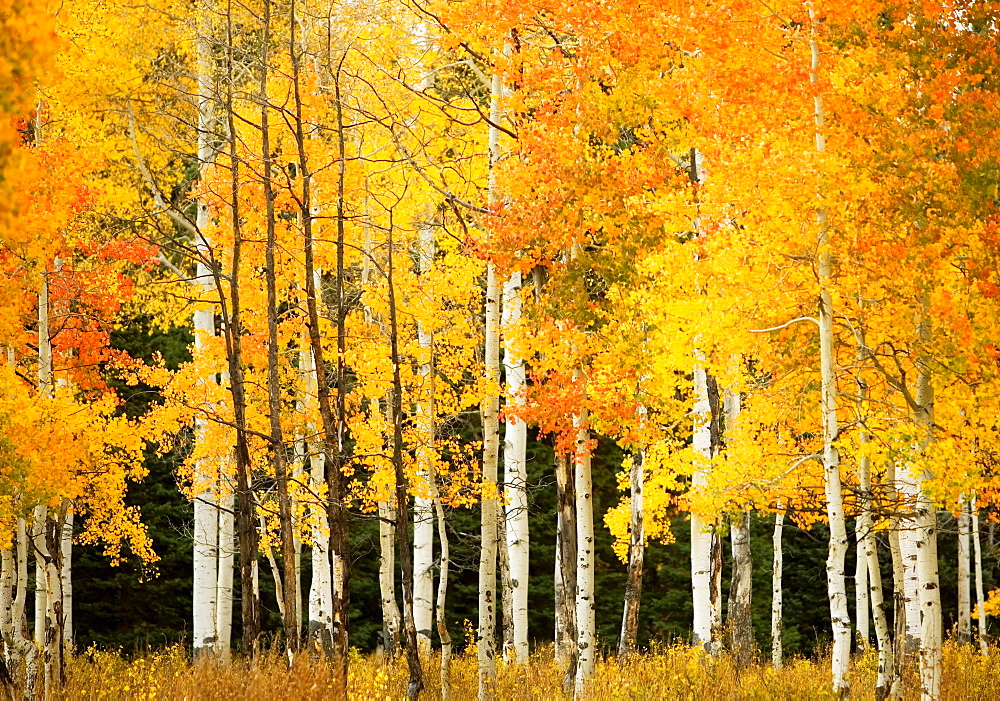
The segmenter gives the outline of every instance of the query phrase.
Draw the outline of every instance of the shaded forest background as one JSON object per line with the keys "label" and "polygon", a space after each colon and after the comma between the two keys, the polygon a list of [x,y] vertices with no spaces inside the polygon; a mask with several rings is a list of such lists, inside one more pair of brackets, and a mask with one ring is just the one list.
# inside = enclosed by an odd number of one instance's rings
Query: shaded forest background
{"label": "shaded forest background", "polygon": [[[189,641],[192,594],[192,504],[179,493],[174,472],[184,451],[183,441],[167,458],[147,458],[148,478],[130,488],[129,503],[139,506],[160,559],[152,571],[143,572],[136,558],[113,568],[98,546],[74,547],[74,619],[76,648],[98,647],[136,653]],[[828,531],[822,523],[804,531],[786,519],[784,535],[784,649],[788,655],[811,655],[822,651],[832,637],[825,581]],[[682,515],[672,518],[673,543],[648,542],[639,630],[640,646],[690,639],[691,618],[689,517]],[[553,584],[555,533],[555,487],[552,446],[531,431],[528,448],[531,550],[531,578],[529,584],[529,633],[535,646],[553,640]],[[620,499],[615,478],[622,462],[621,450],[610,441],[600,441],[594,457],[594,500],[598,523],[596,551],[597,632],[600,645],[606,651],[617,647],[627,570],[612,551],[612,537],[599,518]],[[352,525],[353,574],[352,578],[351,645],[365,653],[378,648],[382,629],[378,579],[378,527],[375,521],[359,515]],[[460,648],[478,605],[479,505],[451,512],[448,522],[452,541],[451,587],[447,605],[450,632]],[[112,345],[146,361],[159,352],[171,370],[189,359],[194,337],[190,326],[160,332],[140,316],[113,335]],[[761,650],[769,649],[773,519],[754,516],[750,524],[753,559],[753,618],[756,641]],[[939,559],[945,631],[955,626],[957,601],[956,574],[957,547],[955,518],[940,513]],[[1000,583],[1000,555],[994,521],[984,519],[983,550],[984,582],[988,591]],[[265,634],[277,634],[281,628],[271,575],[262,559],[260,576]],[[121,410],[135,416],[161,398],[153,388],[124,386],[108,379],[126,401]],[[887,602],[891,602],[892,575],[887,543],[881,542],[882,576]],[[852,609],[855,553],[853,540],[846,563]],[[728,547],[724,553],[723,608],[725,612],[731,562]],[[309,548],[303,550],[302,590],[307,593],[310,579]],[[479,440],[479,416],[469,416],[469,440]],[[234,617],[234,640],[240,639],[239,616]],[[240,592],[237,571],[236,600]]]}

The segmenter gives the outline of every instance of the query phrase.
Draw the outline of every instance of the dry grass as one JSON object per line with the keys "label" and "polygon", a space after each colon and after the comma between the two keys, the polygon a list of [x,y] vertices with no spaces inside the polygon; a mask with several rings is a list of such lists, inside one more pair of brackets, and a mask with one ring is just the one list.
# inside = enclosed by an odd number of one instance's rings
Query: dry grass
{"label": "dry grass", "polygon": [[[239,659],[227,664],[210,660],[191,663],[181,648],[174,648],[128,661],[115,653],[88,651],[71,661],[67,684],[61,695],[65,699],[180,700],[250,699],[292,701],[334,698],[329,666],[302,654],[290,666],[286,658],[276,654],[264,655],[252,663]],[[600,663],[591,690],[592,698],[613,700],[708,699],[832,699],[828,661],[791,660],[779,671],[764,663],[739,672],[728,657],[712,661],[698,650],[677,646],[657,650],[620,665],[613,658]],[[961,648],[949,642],[946,647],[942,698],[946,701],[964,699],[1000,699],[1000,653],[983,658],[970,647]],[[562,699],[562,671],[555,664],[550,650],[543,650],[526,666],[498,665],[498,699]],[[403,699],[407,676],[404,660],[385,661],[378,656],[358,656],[352,660],[350,676],[351,698],[381,701]],[[872,699],[877,666],[874,651],[855,657],[850,674],[854,699]],[[457,701],[476,698],[476,661],[474,655],[456,656],[452,669],[453,697]],[[436,658],[425,659],[426,690],[422,699],[440,699]],[[910,667],[905,674],[907,698],[918,697],[916,671]]]}

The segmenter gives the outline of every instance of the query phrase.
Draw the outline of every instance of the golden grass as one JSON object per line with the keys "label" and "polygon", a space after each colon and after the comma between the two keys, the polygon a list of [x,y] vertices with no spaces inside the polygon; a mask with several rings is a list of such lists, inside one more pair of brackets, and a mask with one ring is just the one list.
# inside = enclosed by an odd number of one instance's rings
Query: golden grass
{"label": "golden grass", "polygon": [[[59,696],[66,699],[162,700],[227,700],[240,699],[294,701],[334,698],[329,666],[302,654],[289,665],[288,659],[278,654],[263,655],[253,662],[237,659],[228,664],[208,659],[192,664],[180,647],[128,660],[114,653],[89,650],[70,661],[67,683]],[[790,660],[781,671],[763,663],[739,672],[728,657],[712,660],[696,649],[676,645],[639,656],[620,666],[613,658],[599,663],[591,691],[592,698],[613,700],[832,699],[828,661]],[[942,700],[1000,699],[1000,651],[983,658],[972,648],[946,643]],[[562,699],[562,673],[547,649],[534,656],[527,666],[498,663],[498,699]],[[407,678],[405,661],[358,655],[352,659],[350,675],[351,698],[378,701],[403,699]],[[874,650],[854,658],[851,673],[853,699],[872,699],[877,666]],[[476,698],[476,661],[474,655],[455,656],[452,672],[453,698],[459,701]],[[437,657],[424,659],[426,689],[422,699],[440,699]],[[918,697],[916,672],[912,667],[905,670],[906,698]]]}

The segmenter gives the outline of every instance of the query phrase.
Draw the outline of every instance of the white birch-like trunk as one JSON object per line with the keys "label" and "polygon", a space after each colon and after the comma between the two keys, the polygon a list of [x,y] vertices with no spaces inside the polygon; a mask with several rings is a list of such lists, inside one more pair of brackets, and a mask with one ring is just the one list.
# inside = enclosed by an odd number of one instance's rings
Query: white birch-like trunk
{"label": "white birch-like trunk", "polygon": [[[905,613],[905,651],[908,655],[919,651],[921,636],[918,565],[918,550],[917,545],[918,531],[914,517],[900,518],[898,534],[899,549],[902,562],[903,606]],[[917,482],[910,469],[904,465],[898,465],[897,470],[897,483],[899,492],[907,511],[911,512],[915,510],[918,497]]]}
{"label": "white birch-like trunk", "polygon": [[218,521],[218,537],[219,547],[218,560],[215,627],[216,635],[216,654],[223,660],[229,660],[231,652],[232,621],[233,609],[233,588],[236,546],[235,539],[235,494],[228,488],[219,498]]}
{"label": "white birch-like trunk", "polygon": [[[434,491],[430,466],[433,442],[433,417],[430,409],[433,400],[431,396],[431,374],[432,334],[422,321],[418,321],[418,343],[426,357],[419,370],[423,395],[416,408],[417,420],[421,435],[417,449],[418,462],[417,475],[417,487],[426,491],[426,495],[417,496],[414,501],[413,518],[414,621],[417,633],[418,645],[422,652],[429,652],[431,648],[432,630],[434,626],[434,568],[433,547],[435,526],[434,501],[429,495]],[[433,232],[428,225],[420,228],[418,246],[419,271],[422,277],[429,275],[434,255],[434,243]],[[429,292],[427,288],[423,302],[430,306]]]}
{"label": "white birch-like trunk", "polygon": [[970,538],[970,531],[971,521],[968,502],[964,497],[960,499],[960,508],[958,518],[958,546],[957,579],[958,597],[957,626],[956,635],[958,643],[964,645],[971,643],[971,615]]}
{"label": "white birch-like trunk", "polygon": [[[916,474],[918,491],[916,516],[917,536],[917,556],[921,633],[921,696],[926,701],[939,699],[942,670],[942,625],[937,544],[937,511],[927,491],[926,483],[934,477],[928,468]],[[920,349],[917,362],[919,371],[915,395],[917,410],[915,414],[916,423],[922,432],[920,451],[924,455],[933,441],[934,395],[928,347],[931,341],[931,329],[928,298],[923,295],[918,330]]]}
{"label": "white birch-like trunk", "polygon": [[[885,605],[882,588],[881,571],[878,558],[872,511],[872,491],[870,458],[866,450],[871,439],[863,419],[859,426],[859,443],[861,447],[859,466],[860,508],[856,526],[858,540],[857,547],[861,557],[857,566],[864,569],[867,594],[863,601],[865,607],[870,603],[875,630],[878,650],[878,672],[876,686],[876,698],[885,698],[891,691],[896,679],[892,644],[885,613]],[[869,393],[867,382],[861,377],[858,381],[858,416],[863,418]],[[859,362],[864,359],[860,348],[865,346],[863,332],[859,332]],[[860,639],[863,635],[864,644],[868,643],[867,631],[858,633]],[[857,613],[860,621],[862,616],[860,607]],[[869,609],[864,608],[865,620]]]}
{"label": "white birch-like trunk", "polygon": [[72,576],[72,542],[74,522],[74,513],[71,507],[67,511],[60,535],[61,561],[61,568],[60,577],[62,593],[63,637],[66,651],[72,651],[73,645],[73,599]]}
{"label": "white birch-like trunk", "polygon": [[[691,513],[691,566],[693,609],[693,645],[701,646],[711,653],[713,644],[712,554],[714,531],[699,515]],[[694,370],[694,420],[693,447],[706,463],[712,458],[711,421],[711,405],[709,397],[706,370],[697,365]],[[695,470],[692,480],[692,488],[696,489],[706,485],[708,469],[699,465]]]}
{"label": "white birch-like trunk", "polygon": [[[732,651],[738,667],[746,667],[752,662],[755,644],[753,632],[751,607],[752,599],[752,557],[750,549],[750,514],[748,510],[732,516],[730,528],[732,555],[732,566],[731,585],[728,606],[728,625]],[[741,399],[739,393],[726,389],[724,402],[727,432],[734,432],[739,420],[741,409]]]}
{"label": "white birch-like trunk", "polygon": [[782,669],[783,665],[782,628],[783,604],[783,590],[782,586],[783,568],[783,558],[782,541],[784,512],[780,510],[775,513],[774,529],[772,538],[773,548],[772,577],[771,637],[771,654],[773,666],[777,669]]}
{"label": "white birch-like trunk", "polygon": [[974,566],[976,581],[976,597],[978,632],[979,643],[981,654],[985,656],[989,654],[989,650],[987,633],[983,576],[981,537],[979,527],[979,519],[976,496],[974,494],[970,503],[974,560]]}
{"label": "white birch-like trunk", "polygon": [[[216,623],[217,618],[219,535],[219,520],[215,494],[216,476],[207,473],[205,466],[196,464],[193,479],[195,490],[193,540],[193,612],[192,631],[195,656],[215,650],[217,640]],[[200,167],[204,169],[214,160],[215,150],[212,144],[213,116],[213,56],[210,28],[214,11],[212,0],[200,0],[195,41],[197,71],[197,153]],[[199,201],[197,205],[196,221],[197,281],[205,302],[211,298],[213,290],[212,273],[207,264],[210,254],[209,244],[204,234],[210,221],[207,202]],[[193,316],[196,358],[204,351],[206,338],[215,336],[215,315],[211,308],[197,310]],[[195,425],[195,441],[204,441],[205,421],[198,419]]]}
{"label": "white birch-like trunk", "polygon": [[15,542],[16,552],[14,559],[14,580],[16,591],[11,606],[9,619],[11,628],[9,637],[5,635],[5,639],[10,641],[9,658],[12,662],[19,659],[24,661],[23,699],[36,699],[36,693],[40,647],[29,637],[24,634],[26,627],[25,613],[28,584],[28,571],[29,553],[33,548],[28,526],[24,518],[18,518]]}
{"label": "white birch-like trunk", "polygon": [[[485,305],[485,321],[484,376],[490,389],[482,404],[483,436],[483,492],[481,504],[481,551],[479,567],[479,628],[477,640],[478,660],[478,698],[482,701],[494,699],[496,691],[496,643],[495,639],[496,617],[497,519],[498,514],[497,491],[499,448],[499,396],[493,393],[493,387],[500,384],[500,298],[501,292],[493,261],[487,262],[487,283]],[[500,73],[494,73],[491,80],[490,125],[488,132],[488,146],[490,169],[488,184],[488,203],[492,208],[501,202],[496,167],[502,157],[499,125],[503,115],[502,102],[506,93]]]}
{"label": "white birch-like trunk", "polygon": [[[499,444],[499,397],[490,392],[483,402],[483,463],[481,513],[481,538],[479,572],[479,627],[477,639],[478,661],[478,698],[482,701],[493,700],[496,692],[496,643],[495,639],[496,617],[497,533],[497,476]],[[499,290],[493,263],[487,265],[485,368],[486,379],[491,387],[499,381]],[[499,90],[499,77],[494,77],[494,103]]]}
{"label": "white birch-like trunk", "polygon": [[[309,505],[312,548],[311,556],[312,565],[310,585],[308,596],[308,628],[310,639],[318,641],[321,648],[328,654],[332,654],[333,640],[333,580],[328,513],[323,499],[313,497]],[[311,420],[317,410],[318,384],[313,353],[306,351],[301,354],[302,370],[304,377],[304,391],[303,406],[306,416],[303,438],[303,450],[308,459],[310,488],[313,495],[325,494],[326,488],[325,465],[325,454],[318,442],[316,424]],[[315,271],[315,288],[320,289],[320,271]],[[303,348],[309,348],[308,336],[303,333]]]}
{"label": "white birch-like trunk", "polygon": [[[618,654],[619,660],[623,662],[635,652],[638,624],[638,619],[641,596],[645,538],[644,523],[644,501],[643,497],[644,477],[644,454],[640,453],[633,456],[630,472],[630,531],[628,577],[625,593],[621,631]],[[639,414],[645,419],[645,408]]]}
{"label": "white birch-like trunk", "polygon": [[[820,295],[819,308],[820,367],[821,373],[821,409],[823,428],[823,458],[825,494],[830,532],[829,548],[826,568],[833,637],[831,671],[834,694],[844,698],[850,694],[848,672],[851,638],[851,624],[847,601],[845,567],[848,544],[840,470],[840,456],[835,442],[839,436],[837,409],[837,384],[831,288],[833,284],[832,257],[830,249],[828,213],[821,200],[817,207],[817,269]],[[809,2],[811,67],[810,82],[814,86],[819,82],[820,52],[818,37],[818,21],[813,4]],[[814,97],[815,148],[818,155],[826,152],[823,130],[824,118],[822,94],[816,90]]]}
{"label": "white birch-like trunk", "polygon": [[[528,636],[529,529],[526,478],[527,423],[509,414],[506,421],[504,457],[505,530],[512,595],[511,608],[505,614],[513,619],[513,659],[519,664],[527,663],[529,653]],[[514,271],[505,283],[503,294],[504,362],[506,378],[506,400],[508,407],[513,407],[515,412],[524,405],[525,367],[523,360],[518,357],[513,347],[514,334],[513,327],[521,320],[521,273]]]}
{"label": "white birch-like trunk", "polygon": [[[594,532],[591,457],[589,448],[590,432],[588,426],[588,411],[582,408],[573,418],[574,427],[577,431],[576,439],[574,484],[576,495],[577,535],[577,587],[576,592],[577,664],[574,690],[576,699],[586,698],[589,684],[593,678],[596,665],[596,609],[594,581]],[[578,382],[584,382],[583,374],[578,368],[574,373],[574,379]]]}
{"label": "white birch-like trunk", "polygon": [[869,599],[868,568],[863,541],[864,537],[863,526],[859,517],[855,524],[855,541],[856,545],[855,572],[855,624],[856,638],[859,650],[867,648],[870,640],[870,618],[869,613],[870,603]]}

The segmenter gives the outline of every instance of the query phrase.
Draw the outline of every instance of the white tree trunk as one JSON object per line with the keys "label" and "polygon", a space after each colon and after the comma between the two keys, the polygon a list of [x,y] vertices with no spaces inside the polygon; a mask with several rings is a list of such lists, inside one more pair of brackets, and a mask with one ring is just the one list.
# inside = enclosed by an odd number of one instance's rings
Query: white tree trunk
{"label": "white tree trunk", "polygon": [[[731,643],[730,648],[738,666],[745,667],[751,664],[755,650],[751,608],[752,598],[752,557],[750,549],[750,513],[748,510],[732,516],[730,527],[732,554],[732,571],[727,620]],[[726,432],[734,432],[739,420],[741,409],[741,399],[739,393],[726,389],[725,400]]]}
{"label": "white tree trunk", "polygon": [[[823,458],[825,493],[830,531],[829,549],[826,568],[833,635],[832,665],[831,670],[834,694],[844,697],[850,694],[848,672],[851,638],[851,626],[846,593],[845,563],[848,545],[840,470],[840,458],[835,442],[839,436],[837,412],[837,384],[831,288],[833,284],[832,259],[830,248],[828,214],[825,206],[821,201],[817,207],[817,269],[820,295],[819,312],[820,367],[821,373],[821,408],[823,428]],[[810,83],[815,85],[819,82],[820,56],[816,10],[810,2],[808,6],[811,26],[810,44],[811,58]],[[823,129],[824,118],[822,94],[816,90],[814,97],[815,147],[818,154],[826,152]]]}
{"label": "white tree trunk", "polygon": [[[858,538],[858,549],[864,559],[858,563],[859,568],[863,567],[866,575],[865,581],[868,595],[864,600],[866,607],[870,602],[878,649],[878,671],[876,687],[876,698],[884,698],[890,694],[896,682],[895,667],[892,644],[886,619],[880,567],[877,552],[877,543],[873,529],[871,472],[870,459],[864,448],[871,442],[868,430],[862,421],[859,431],[859,442],[863,450],[859,462],[860,511],[857,520],[856,531]],[[868,396],[868,385],[861,378],[858,382],[859,387],[858,414],[863,417]],[[864,339],[863,334],[859,338],[859,345],[863,345]],[[868,641],[867,634],[864,634],[865,645]],[[865,607],[865,617],[869,611]],[[859,622],[862,617],[859,609]]]}
{"label": "white tree trunk", "polygon": [[958,558],[957,569],[958,611],[956,636],[959,643],[964,645],[971,643],[971,589],[970,566],[970,520],[969,505],[964,495],[959,504],[960,508],[958,518]]}
{"label": "white tree trunk", "polygon": [[[693,623],[693,645],[702,646],[708,651],[712,651],[713,642],[712,555],[714,531],[698,514],[691,514],[691,569],[694,618]],[[693,446],[706,462],[712,457],[711,422],[712,410],[708,393],[707,376],[703,367],[696,366],[694,370],[694,423]],[[695,470],[692,480],[692,488],[699,488],[706,484],[708,470],[702,466]]]}
{"label": "white tree trunk", "polygon": [[394,545],[395,533],[395,508],[388,502],[378,502],[380,548],[379,575],[380,594],[383,623],[383,646],[387,655],[393,657],[398,653],[400,639],[400,612],[395,593],[395,549]]}
{"label": "white tree trunk", "polygon": [[[506,422],[504,454],[505,530],[512,593],[511,610],[504,613],[513,619],[513,660],[520,664],[526,663],[529,655],[528,636],[529,529],[526,478],[527,423],[513,416],[508,416]],[[521,320],[521,273],[514,271],[505,283],[503,295],[504,361],[506,377],[506,403],[516,410],[524,406],[525,368],[523,360],[518,357],[513,347],[514,332],[511,328]]]}
{"label": "white tree trunk", "polygon": [[[478,659],[478,696],[481,701],[495,699],[496,687],[495,632],[496,622],[497,514],[497,476],[499,444],[499,397],[491,393],[483,401],[483,463],[481,513],[481,538],[479,572],[479,627],[477,639]],[[493,263],[487,265],[485,368],[486,378],[491,387],[499,380],[499,291]],[[494,77],[494,95],[499,92],[499,77]]]}
{"label": "white tree trunk", "polygon": [[780,510],[775,513],[774,529],[772,538],[773,546],[772,585],[771,634],[771,649],[772,663],[776,669],[782,669],[783,665],[782,630],[783,602],[783,591],[782,587],[783,565],[782,534],[783,528],[784,512]]}
{"label": "white tree trunk", "polygon": [[[899,547],[903,568],[903,604],[905,611],[906,651],[911,654],[919,649],[921,636],[918,565],[918,530],[915,517],[911,516],[900,519],[898,537]],[[907,465],[897,465],[898,490],[908,512],[915,512],[918,496],[917,480]]]}
{"label": "white tree trunk", "polygon": [[[916,474],[918,491],[916,519],[917,533],[917,568],[918,572],[921,632],[921,692],[923,700],[939,699],[942,670],[942,625],[937,545],[937,511],[929,496],[926,484],[933,476],[929,469]],[[921,346],[917,362],[919,370],[915,395],[917,410],[915,414],[916,423],[923,434],[921,438],[921,453],[926,453],[934,439],[933,432],[934,412],[933,407],[934,395],[928,347],[931,341],[931,329],[929,313],[929,301],[925,295],[921,300],[921,314],[918,324],[918,342]]]}
{"label": "white tree trunk", "polygon": [[[572,419],[577,432],[575,456],[575,479],[577,530],[577,565],[576,614],[577,636],[577,664],[575,682],[575,697],[581,699],[586,697],[588,685],[593,678],[596,664],[596,609],[594,581],[594,531],[591,462],[589,446],[588,410],[582,409]],[[582,372],[576,369],[573,379],[579,382],[584,381]]]}
{"label": "white tree trunk", "polygon": [[978,635],[981,654],[985,656],[989,654],[989,650],[987,633],[983,576],[981,539],[979,527],[979,518],[975,495],[973,495],[970,505],[972,528],[974,563],[976,582],[976,596],[978,631]]}
{"label": "white tree trunk", "polygon": [[[418,644],[422,652],[430,652],[434,622],[434,569],[433,547],[435,526],[433,500],[429,495],[434,491],[429,463],[432,458],[433,435],[431,359],[432,349],[432,332],[422,322],[418,322],[418,343],[425,356],[419,372],[421,379],[421,395],[416,407],[417,419],[421,434],[417,448],[417,486],[427,494],[415,497],[413,515],[414,620],[417,632]],[[418,251],[419,269],[422,278],[430,272],[434,254],[433,231],[428,227],[422,227],[419,233]],[[424,303],[430,305],[431,301],[425,288]]]}
{"label": "white tree trunk", "polygon": [[[216,627],[217,617],[219,534],[215,492],[216,477],[207,473],[204,466],[196,464],[193,479],[195,489],[193,542],[193,644],[195,655],[214,650],[217,638]],[[213,84],[214,60],[210,28],[214,11],[211,0],[202,0],[198,12],[196,44],[198,121],[197,126],[197,153],[200,167],[204,169],[214,160],[215,152],[213,145]],[[200,200],[197,204],[196,225],[198,235],[195,245],[199,259],[197,265],[197,282],[200,286],[204,302],[212,298],[213,291],[212,273],[207,264],[210,254],[210,246],[205,234],[209,221],[209,210],[206,202]],[[193,316],[196,357],[204,351],[206,338],[215,336],[215,315],[211,308],[197,310]],[[195,441],[200,442],[204,440],[205,421],[197,419],[195,427]]]}
{"label": "white tree trunk", "polygon": [[72,543],[74,520],[74,512],[70,506],[67,511],[60,535],[61,559],[61,570],[60,575],[62,592],[63,634],[66,650],[72,652],[73,644],[73,599],[72,576]]}
{"label": "white tree trunk", "polygon": [[218,561],[215,628],[216,634],[216,653],[222,660],[230,659],[231,647],[233,602],[233,585],[236,547],[235,538],[235,501],[234,494],[230,487],[219,498],[218,521],[218,538],[219,546]]}
{"label": "white tree trunk", "polygon": [[[321,648],[328,654],[333,654],[333,580],[328,513],[323,499],[313,498],[309,505],[311,521],[310,539],[312,543],[312,567],[308,601],[308,628],[310,639],[318,641]],[[307,418],[303,435],[303,449],[309,464],[309,481],[312,495],[325,494],[326,487],[325,466],[325,453],[319,444],[316,425],[311,419],[317,411],[318,383],[312,352],[303,352],[301,356],[304,390],[303,407]],[[320,271],[315,271],[314,288],[320,289]],[[309,348],[308,337],[303,334],[303,348]],[[375,401],[375,412],[379,408]]]}
{"label": "white tree trunk", "polygon": [[855,626],[857,643],[860,650],[868,647],[870,638],[870,630],[868,569],[863,540],[864,536],[863,528],[860,517],[856,522],[855,527],[856,556],[855,561],[855,611],[856,621]]}
{"label": "white tree trunk", "polygon": [[[623,662],[635,652],[639,611],[643,580],[644,548],[645,543],[643,490],[644,484],[644,454],[633,454],[630,472],[630,531],[628,577],[625,592],[621,632],[618,653],[619,661]],[[640,415],[645,416],[644,408]]]}

